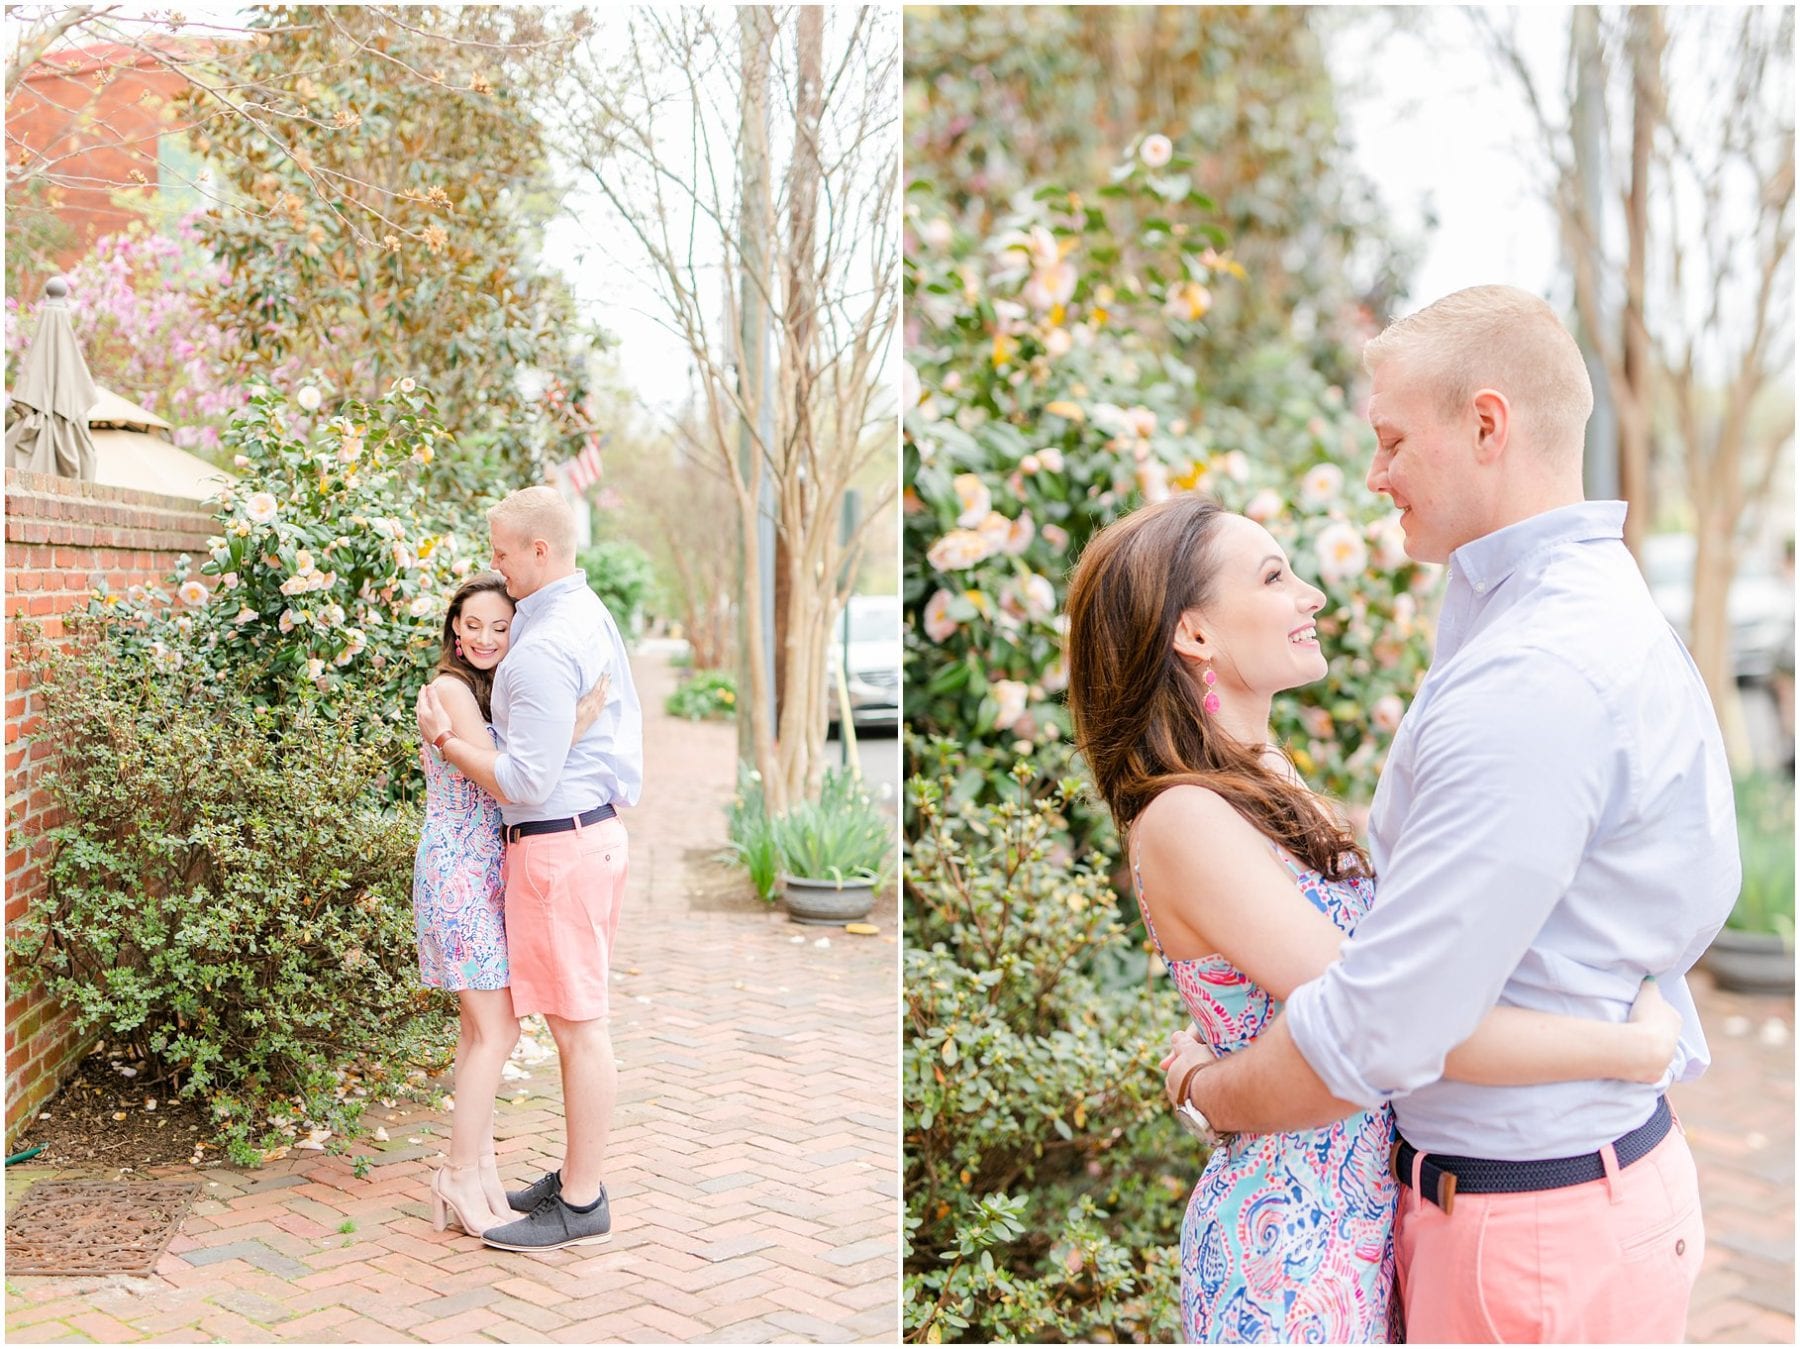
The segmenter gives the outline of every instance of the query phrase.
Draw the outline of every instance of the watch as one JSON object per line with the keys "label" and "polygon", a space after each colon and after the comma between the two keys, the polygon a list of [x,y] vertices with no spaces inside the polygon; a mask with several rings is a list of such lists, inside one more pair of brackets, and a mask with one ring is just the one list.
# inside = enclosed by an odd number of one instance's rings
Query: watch
{"label": "watch", "polygon": [[453,730],[446,730],[434,738],[432,742],[433,748],[441,753],[448,740],[454,738],[454,734]]}

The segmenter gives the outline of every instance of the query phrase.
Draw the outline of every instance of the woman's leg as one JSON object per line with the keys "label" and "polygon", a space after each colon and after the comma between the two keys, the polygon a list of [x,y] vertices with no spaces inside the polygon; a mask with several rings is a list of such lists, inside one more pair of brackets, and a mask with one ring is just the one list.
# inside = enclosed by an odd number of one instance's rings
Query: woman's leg
{"label": "woman's leg", "polygon": [[487,1210],[496,1221],[511,1221],[513,1216],[505,1204],[503,1189],[496,1206],[483,1174],[493,1166],[492,1126],[494,1106],[504,1064],[518,1038],[518,1024],[512,1013],[510,990],[466,990],[459,993],[461,1025],[454,1079],[455,1109],[453,1113],[449,1163],[454,1169],[447,1188],[472,1209]]}

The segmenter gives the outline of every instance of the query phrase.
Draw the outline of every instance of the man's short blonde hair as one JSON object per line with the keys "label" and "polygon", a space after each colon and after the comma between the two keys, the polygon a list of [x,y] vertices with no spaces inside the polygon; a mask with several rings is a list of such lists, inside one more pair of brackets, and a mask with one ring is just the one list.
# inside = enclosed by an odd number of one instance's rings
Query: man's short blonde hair
{"label": "man's short blonde hair", "polygon": [[500,527],[514,538],[528,545],[537,540],[545,540],[553,557],[572,560],[576,550],[576,526],[573,511],[560,492],[546,484],[516,490],[486,512],[490,528]]}
{"label": "man's short blonde hair", "polygon": [[1441,415],[1460,416],[1477,390],[1490,388],[1506,396],[1513,417],[1527,442],[1544,452],[1567,451],[1580,455],[1595,397],[1581,349],[1556,314],[1543,299],[1512,286],[1490,285],[1460,290],[1390,325],[1364,347],[1364,366],[1373,374],[1379,364],[1397,357],[1405,360],[1411,372],[1435,390]]}

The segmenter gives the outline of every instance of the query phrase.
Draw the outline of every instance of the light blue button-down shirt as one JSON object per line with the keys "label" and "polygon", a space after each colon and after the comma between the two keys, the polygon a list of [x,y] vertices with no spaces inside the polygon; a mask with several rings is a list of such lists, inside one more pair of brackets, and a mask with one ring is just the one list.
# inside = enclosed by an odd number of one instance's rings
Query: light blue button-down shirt
{"label": "light blue button-down shirt", "polygon": [[1716,718],[1695,665],[1655,605],[1622,539],[1625,503],[1595,502],[1559,508],[1498,531],[1454,551],[1432,668],[1397,733],[1372,807],[1369,840],[1378,878],[1376,902],[1330,971],[1293,992],[1286,1014],[1298,1049],[1337,1097],[1369,1106],[1391,1098],[1402,1135],[1425,1151],[1517,1161],[1587,1153],[1648,1119],[1658,1088],[1604,1080],[1497,1089],[1439,1080],[1445,1057],[1496,1003],[1622,1022],[1645,973],[1653,973],[1684,1022],[1674,1080],[1698,1078],[1710,1059],[1684,975],[1720,928],[1738,893],[1740,873],[1731,781]]}
{"label": "light blue button-down shirt", "polygon": [[[609,802],[620,807],[637,804],[642,786],[642,714],[623,640],[614,619],[580,572],[549,583],[517,602],[507,654],[497,670],[490,703],[500,751],[494,775],[508,802],[501,809],[507,824],[569,817]],[[606,706],[578,744],[570,746],[579,698],[605,673],[611,676]]]}

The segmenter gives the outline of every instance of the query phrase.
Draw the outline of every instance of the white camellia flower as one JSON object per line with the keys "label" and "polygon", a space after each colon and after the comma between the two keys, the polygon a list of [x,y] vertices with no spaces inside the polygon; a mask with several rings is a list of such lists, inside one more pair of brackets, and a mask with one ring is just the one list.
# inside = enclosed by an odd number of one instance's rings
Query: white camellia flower
{"label": "white camellia flower", "polygon": [[1368,551],[1360,533],[1353,525],[1339,520],[1328,525],[1316,536],[1315,547],[1321,579],[1329,583],[1336,583],[1362,574],[1368,562]]}
{"label": "white camellia flower", "polygon": [[294,610],[290,608],[284,610],[279,619],[278,624],[279,631],[284,634],[292,633],[297,624],[297,617]]}
{"label": "white camellia flower", "polygon": [[256,610],[246,605],[241,608],[233,620],[236,625],[242,625],[256,620],[259,616]]}
{"label": "white camellia flower", "polygon": [[408,612],[412,618],[422,618],[431,614],[436,606],[436,602],[431,595],[419,595],[413,599],[408,607]]}
{"label": "white camellia flower", "polygon": [[972,567],[991,555],[992,551],[983,535],[968,529],[954,529],[939,539],[928,552],[927,559],[931,566],[940,571],[959,570]]}
{"label": "white camellia flower", "polygon": [[991,491],[977,474],[970,473],[955,475],[952,485],[962,509],[957,522],[960,527],[975,528],[982,522],[992,509]]}
{"label": "white camellia flower", "polygon": [[1007,730],[1025,714],[1029,690],[1025,683],[1012,680],[997,680],[989,686],[998,706],[995,726],[997,730]]}
{"label": "white camellia flower", "polygon": [[1035,537],[1035,525],[1029,511],[1025,511],[1010,526],[1007,539],[1003,546],[1004,551],[1011,556],[1020,556],[1025,552]]}
{"label": "white camellia flower", "polygon": [[1300,495],[1302,503],[1311,509],[1318,509],[1328,506],[1339,498],[1345,482],[1343,471],[1334,464],[1321,463],[1308,470],[1301,480]]}
{"label": "white camellia flower", "polygon": [[296,575],[308,576],[314,572],[314,559],[310,551],[306,549],[299,549],[296,554]]}
{"label": "white camellia flower", "polygon": [[240,583],[240,578],[237,572],[233,571],[221,574],[221,584],[225,590],[235,590]]}
{"label": "white camellia flower", "polygon": [[1246,506],[1245,513],[1248,518],[1259,523],[1265,523],[1279,515],[1284,507],[1280,495],[1271,489],[1262,489],[1255,494]]}
{"label": "white camellia flower", "polygon": [[1054,586],[1048,578],[1040,574],[1033,573],[1025,581],[1022,588],[1022,595],[1026,614],[1035,619],[1047,618],[1055,611],[1056,597]]}
{"label": "white camellia flower", "polygon": [[1405,548],[1405,535],[1397,515],[1379,524],[1374,537],[1376,566],[1386,570],[1395,570],[1409,561]]}
{"label": "white camellia flower", "polygon": [[316,387],[306,386],[301,389],[296,396],[296,400],[303,409],[309,412],[315,411],[320,407],[322,399],[320,392]]}
{"label": "white camellia flower", "polygon": [[178,589],[178,595],[182,602],[193,607],[205,606],[210,596],[207,588],[201,581],[190,579],[182,583]]}
{"label": "white camellia flower", "polygon": [[955,634],[959,626],[949,615],[949,608],[954,598],[947,590],[939,589],[928,599],[923,616],[923,625],[926,636],[933,642],[942,643]]}
{"label": "white camellia flower", "polygon": [[316,680],[322,677],[325,667],[325,661],[321,658],[309,658],[307,663],[308,679]]}
{"label": "white camellia flower", "polygon": [[1154,504],[1168,499],[1170,495],[1168,468],[1159,460],[1147,459],[1138,466],[1136,477],[1139,488],[1147,503]]}
{"label": "white camellia flower", "polygon": [[301,575],[294,575],[283,581],[279,588],[281,594],[285,596],[294,596],[305,592],[310,589],[309,578]]}
{"label": "white camellia flower", "polygon": [[411,377],[400,379],[399,385],[400,389],[403,393],[408,393],[413,392],[416,386],[415,382]]}
{"label": "white camellia flower", "polygon": [[940,251],[948,247],[952,241],[954,232],[951,224],[945,217],[937,216],[926,222],[920,229],[921,238],[932,248]]}
{"label": "white camellia flower", "polygon": [[990,555],[1003,551],[1012,535],[1013,522],[996,510],[990,510],[976,527],[976,531],[982,538]]}
{"label": "white camellia flower", "polygon": [[261,491],[251,495],[245,504],[245,511],[248,519],[258,524],[267,524],[275,519],[279,509],[278,499],[271,492]]}
{"label": "white camellia flower", "polygon": [[1159,169],[1167,165],[1171,160],[1173,151],[1172,143],[1168,137],[1159,133],[1153,133],[1145,137],[1140,147],[1139,153],[1144,163],[1152,169]]}
{"label": "white camellia flower", "polygon": [[1404,712],[1404,706],[1399,696],[1394,694],[1388,694],[1376,700],[1371,710],[1371,719],[1377,729],[1390,734],[1397,729]]}
{"label": "white camellia flower", "polygon": [[235,467],[241,470],[246,469],[251,465],[248,456],[242,454],[238,454],[234,456],[233,462]]}
{"label": "white camellia flower", "polygon": [[1068,330],[1059,326],[1051,329],[1044,339],[1046,353],[1053,358],[1059,358],[1067,354],[1073,347],[1075,341]]}

